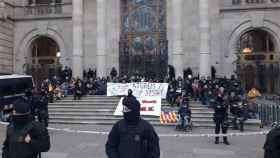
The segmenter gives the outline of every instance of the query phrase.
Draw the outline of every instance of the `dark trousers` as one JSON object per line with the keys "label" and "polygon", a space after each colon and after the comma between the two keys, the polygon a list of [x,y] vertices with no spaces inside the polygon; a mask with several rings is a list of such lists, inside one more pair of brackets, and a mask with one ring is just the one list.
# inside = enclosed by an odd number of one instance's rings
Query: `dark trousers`
{"label": "dark trousers", "polygon": [[40,111],[39,112],[38,117],[38,121],[44,124],[45,127],[48,127],[48,122],[49,118],[48,111],[46,110],[42,110]]}
{"label": "dark trousers", "polygon": [[[220,134],[220,130],[222,130],[222,133],[225,134],[227,133],[227,127],[224,126],[224,120],[218,119],[216,119],[215,124],[216,124],[215,129],[215,134]],[[224,141],[227,141],[227,137],[225,135],[223,138]],[[219,137],[215,137],[217,142],[218,140],[219,142]]]}

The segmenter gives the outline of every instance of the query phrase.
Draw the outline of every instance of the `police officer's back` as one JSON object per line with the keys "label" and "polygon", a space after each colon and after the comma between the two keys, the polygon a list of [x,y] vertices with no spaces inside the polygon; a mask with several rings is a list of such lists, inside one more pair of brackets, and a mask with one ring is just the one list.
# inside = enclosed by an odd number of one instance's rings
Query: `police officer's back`
{"label": "police officer's back", "polygon": [[[125,104],[123,110],[124,119],[120,120],[115,124],[110,132],[106,145],[106,153],[109,158],[160,158],[159,139],[156,133],[151,124],[144,120],[140,118],[140,106],[139,106],[132,104],[135,100],[131,97],[126,101],[124,101]],[[138,102],[139,105],[141,104]]]}
{"label": "police officer's back", "polygon": [[280,125],[277,125],[267,134],[266,139],[264,146],[264,152],[265,150],[264,158],[279,158],[280,154]]}
{"label": "police officer's back", "polygon": [[29,105],[22,100],[17,100],[14,104],[14,109],[12,117],[12,122],[8,125],[6,138],[4,142],[3,147],[2,158],[37,158],[40,153],[48,151],[50,147],[50,140],[47,129],[44,126],[37,122],[33,122],[31,116],[30,109]]}

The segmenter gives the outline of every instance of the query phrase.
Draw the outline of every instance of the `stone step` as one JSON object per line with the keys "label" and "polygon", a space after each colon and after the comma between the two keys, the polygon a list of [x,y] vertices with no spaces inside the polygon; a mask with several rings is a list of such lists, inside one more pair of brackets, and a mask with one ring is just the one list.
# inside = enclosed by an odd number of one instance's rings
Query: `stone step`
{"label": "stone step", "polygon": [[[99,105],[110,106],[117,106],[118,104],[118,102],[58,102],[54,103],[49,103],[49,107],[56,106],[82,106],[80,105],[91,106]],[[190,104],[191,107],[203,108],[208,109],[209,109],[209,108],[203,105],[197,104]],[[170,107],[168,108],[173,108],[178,109],[178,107],[172,107],[168,105],[170,104],[166,104],[162,103],[162,106],[167,108]]]}
{"label": "stone step", "polygon": [[[70,96],[63,99],[54,103],[49,103],[50,123],[61,124],[94,124],[111,125],[122,118],[122,116],[112,116],[115,110],[120,99],[120,97],[95,96],[88,96],[82,97],[82,100],[73,100],[73,96]],[[192,120],[195,127],[207,127],[214,128],[213,115],[214,111],[206,106],[201,104],[196,101],[190,101],[192,112]],[[155,126],[174,126],[178,123],[168,124],[161,124],[159,121],[159,117],[155,116],[143,116],[143,118],[147,120]],[[178,107],[171,107],[165,99],[162,102],[162,110],[165,111],[178,111]],[[247,120],[246,125],[247,129],[249,126],[254,128],[258,126],[260,122],[253,120]]]}
{"label": "stone step", "polygon": [[[51,119],[49,122],[52,124],[86,124],[103,125],[112,125],[118,121],[119,120],[112,120],[94,121],[86,121],[68,120],[61,120]],[[215,124],[213,123],[205,123],[199,122],[201,123],[193,122],[193,127],[200,128],[198,127],[209,128],[214,128],[215,126]],[[172,123],[162,124],[158,121],[148,121],[154,126],[169,126],[173,128],[178,124],[176,123]],[[247,124],[245,126],[245,130],[249,129],[254,130],[258,130],[260,126]]]}
{"label": "stone step", "polygon": [[[56,112],[84,112],[82,113],[91,112],[99,112],[97,113],[108,112],[113,113],[115,112],[115,108],[107,109],[109,108],[93,108],[89,109],[77,108],[49,108],[49,113]],[[193,109],[192,112],[194,114],[209,114],[213,115],[213,111],[203,110],[199,110]],[[176,109],[175,111],[177,112]]]}
{"label": "stone step", "polygon": [[[97,105],[93,104],[91,105],[85,104],[87,105],[83,104],[78,104],[74,105],[53,105],[49,106],[49,109],[57,109],[55,108],[70,109],[76,108],[83,109],[94,109],[98,108],[97,109],[101,108],[116,109],[117,107],[117,105],[111,104],[101,104]],[[193,110],[209,111],[213,111],[213,109],[199,107],[193,106],[189,107]],[[167,106],[162,106],[162,110],[173,111],[178,111],[179,108],[171,108]]]}
{"label": "stone step", "polygon": [[110,102],[117,103],[119,102],[119,98],[118,100],[113,100],[106,99],[102,100],[62,100],[56,101],[53,103],[49,103],[51,104],[55,104],[59,103],[57,104],[62,103],[86,103],[101,102],[105,102],[105,103],[109,102],[110,104]]}
{"label": "stone step", "polygon": [[73,108],[66,108],[68,109],[62,108],[53,108],[55,109],[50,108],[49,111],[50,115],[52,112],[110,112],[112,113],[116,110],[114,109],[109,109],[105,108],[101,109],[89,109]]}
{"label": "stone step", "polygon": [[[68,116],[62,115],[64,116],[51,116],[50,119],[54,119],[67,120],[75,120],[86,121],[103,120],[118,120],[122,117],[118,117],[110,116],[112,117],[100,116],[85,116],[81,117],[77,116]],[[210,118],[192,118],[192,121],[195,122],[211,123],[214,121]],[[159,121],[159,117],[151,116],[144,116],[143,118],[147,119],[145,120],[154,121]]]}
{"label": "stone step", "polygon": [[[124,116],[115,116],[111,114],[103,114],[105,113],[99,114],[94,114],[96,115],[88,114],[59,114],[53,113],[48,116],[51,118],[65,118],[63,117],[68,118],[72,118],[76,119],[74,118],[87,119],[93,117],[94,120],[95,117],[104,118],[104,120],[108,118],[108,119],[111,118],[121,118]],[[193,114],[192,119],[204,119],[213,120],[213,116],[209,115],[208,116],[202,115],[194,115]],[[157,116],[142,116],[145,118],[155,118],[159,119],[159,117]]]}
{"label": "stone step", "polygon": [[[103,125],[112,125],[118,121],[116,120],[112,120],[114,121],[109,120],[105,121],[76,121],[60,120],[50,120],[49,122],[52,124],[86,124]],[[174,127],[178,124],[176,123],[161,124],[160,122],[155,122],[151,121],[150,123],[154,126],[169,126]],[[213,124],[206,124],[200,123],[202,124],[194,123],[193,122],[193,127],[199,127],[214,128],[216,126]]]}
{"label": "stone step", "polygon": [[[79,117],[88,116],[114,116],[113,113],[109,112],[98,113],[94,112],[51,112],[50,116],[81,116]],[[202,114],[200,113],[193,113],[192,116],[194,118],[212,118],[213,116],[213,114],[209,113]],[[121,115],[120,117],[122,117]]]}

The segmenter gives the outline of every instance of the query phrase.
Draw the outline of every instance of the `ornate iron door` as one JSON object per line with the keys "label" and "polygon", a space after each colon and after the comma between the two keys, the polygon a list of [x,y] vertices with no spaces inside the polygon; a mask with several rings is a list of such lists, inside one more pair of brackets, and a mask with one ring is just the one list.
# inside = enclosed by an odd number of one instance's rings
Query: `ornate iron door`
{"label": "ornate iron door", "polygon": [[166,0],[122,0],[122,6],[121,8],[122,12],[121,16],[122,22],[121,28],[120,45],[120,75],[139,75],[147,77],[156,78],[162,78],[166,75],[167,71],[168,61],[168,56],[167,47],[168,43],[166,37]]}

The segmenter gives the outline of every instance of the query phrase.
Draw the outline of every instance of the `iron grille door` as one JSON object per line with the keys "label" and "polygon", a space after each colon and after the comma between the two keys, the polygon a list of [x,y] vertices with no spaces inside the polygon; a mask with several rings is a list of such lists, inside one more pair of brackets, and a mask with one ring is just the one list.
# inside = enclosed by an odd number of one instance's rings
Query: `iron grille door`
{"label": "iron grille door", "polygon": [[167,71],[168,61],[168,51],[167,47],[168,45],[166,31],[166,0],[123,0],[121,8],[122,12],[121,17],[122,20],[120,42],[120,75],[139,76],[143,76],[153,78],[162,78],[166,75]]}

